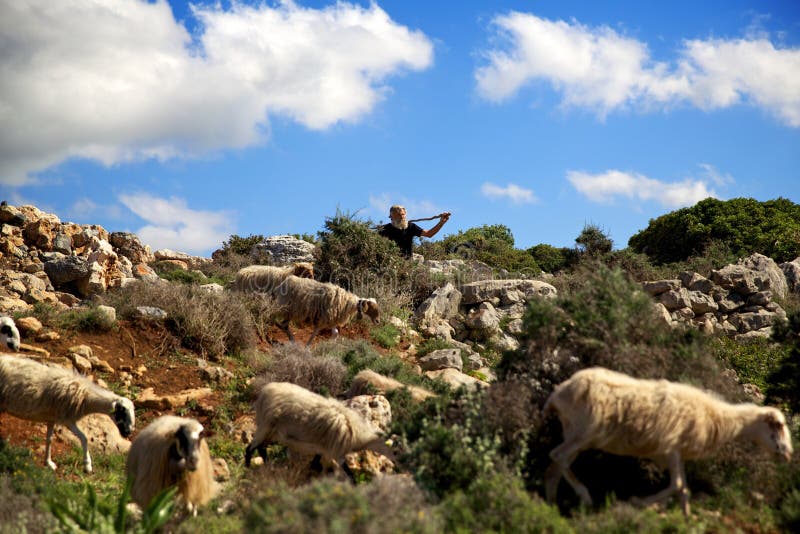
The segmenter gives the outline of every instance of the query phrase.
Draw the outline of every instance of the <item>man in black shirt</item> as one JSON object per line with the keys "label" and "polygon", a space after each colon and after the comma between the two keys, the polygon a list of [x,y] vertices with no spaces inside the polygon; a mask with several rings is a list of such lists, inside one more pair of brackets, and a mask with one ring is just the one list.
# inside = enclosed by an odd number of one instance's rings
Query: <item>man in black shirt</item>
{"label": "man in black shirt", "polygon": [[392,222],[384,225],[379,230],[379,234],[395,242],[400,249],[403,255],[409,258],[412,256],[413,239],[418,236],[425,237],[433,237],[442,227],[450,217],[450,213],[446,212],[439,215],[439,222],[429,230],[424,230],[416,224],[408,222],[406,216],[406,210],[403,206],[395,205],[390,208],[389,216]]}

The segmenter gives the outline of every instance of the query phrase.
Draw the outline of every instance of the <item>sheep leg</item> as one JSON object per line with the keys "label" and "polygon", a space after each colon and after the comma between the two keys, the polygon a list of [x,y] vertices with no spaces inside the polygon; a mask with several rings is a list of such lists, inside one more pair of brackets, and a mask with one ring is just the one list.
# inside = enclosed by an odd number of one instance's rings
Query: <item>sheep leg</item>
{"label": "sheep leg", "polygon": [[47,428],[46,441],[45,458],[45,462],[48,467],[55,471],[57,469],[57,465],[52,461],[51,454],[51,447],[52,439],[54,431],[55,423],[48,423]]}
{"label": "sheep leg", "polygon": [[267,459],[266,448],[266,444],[270,429],[258,427],[255,432],[252,440],[245,450],[245,466],[250,468],[251,459],[254,452],[257,451],[266,464]]}
{"label": "sheep leg", "polygon": [[572,487],[585,506],[592,506],[592,500],[587,488],[579,480],[570,467],[574,460],[583,449],[583,443],[574,443],[564,442],[550,452],[550,456],[553,461],[550,467],[546,470],[545,477],[545,484],[547,501],[554,502],[560,478],[563,476]]}
{"label": "sheep leg", "polygon": [[306,344],[307,347],[311,345],[311,343],[315,336],[319,333],[320,329],[319,327],[316,327],[313,331]]}
{"label": "sheep leg", "polygon": [[670,483],[668,487],[661,491],[648,497],[636,500],[640,505],[647,506],[661,502],[669,498],[673,494],[677,492],[680,494],[682,508],[687,517],[689,512],[688,497],[688,490],[686,485],[684,469],[682,460],[680,456],[677,452],[673,452],[668,457],[670,476]]}
{"label": "sheep leg", "polygon": [[70,422],[67,426],[72,432],[79,440],[83,449],[84,457],[83,456],[84,469],[86,473],[92,473],[93,469],[91,457],[88,448],[88,441],[84,433],[80,430],[75,422]]}
{"label": "sheep leg", "polygon": [[290,342],[294,342],[295,340],[293,335],[289,327],[289,321],[285,321],[284,323],[278,323],[279,328],[281,328],[286,333],[288,338]]}

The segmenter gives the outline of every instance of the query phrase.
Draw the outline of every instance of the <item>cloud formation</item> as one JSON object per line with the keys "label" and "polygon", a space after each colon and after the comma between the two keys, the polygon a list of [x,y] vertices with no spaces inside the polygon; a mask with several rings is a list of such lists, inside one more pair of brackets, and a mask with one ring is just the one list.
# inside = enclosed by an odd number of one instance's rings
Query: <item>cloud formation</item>
{"label": "cloud formation", "polygon": [[201,27],[194,43],[186,28],[176,21],[166,0],[152,2],[123,0],[58,2],[33,0],[26,2],[4,2],[0,9],[0,123],[4,124],[0,144],[0,184],[19,185],[31,181],[36,173],[73,157],[89,158],[107,165],[139,159],[198,155],[226,148],[241,148],[265,141],[269,130],[268,117],[278,113],[312,129],[323,129],[342,121],[355,121],[371,111],[388,91],[384,80],[404,70],[422,70],[432,65],[433,47],[426,35],[395,23],[376,3],[364,8],[344,1],[322,9],[302,8],[291,2],[253,7],[235,3],[227,10],[216,4],[191,7]]}
{"label": "cloud formation", "polygon": [[195,254],[201,254],[218,247],[232,235],[233,227],[231,221],[232,215],[227,212],[202,211],[190,209],[184,199],[173,197],[166,199],[157,197],[147,193],[120,194],[118,199],[124,206],[149,223],[135,232],[144,244],[150,245],[153,250],[165,248]]}
{"label": "cloud formation", "polygon": [[501,102],[512,97],[524,86],[536,81],[548,82],[561,93],[563,106],[590,108],[603,117],[611,111],[628,108],[647,110],[688,102],[704,110],[724,108],[745,102],[764,108],[790,126],[800,128],[800,48],[778,48],[764,36],[742,39],[686,40],[678,51],[674,65],[652,60],[646,43],[620,34],[606,26],[591,28],[576,21],[550,20],[517,11],[493,18],[493,27],[502,45],[483,52],[487,63],[474,71],[479,94],[490,101]]}
{"label": "cloud formation", "polygon": [[481,192],[483,196],[492,199],[500,199],[505,198],[514,204],[528,204],[537,202],[537,198],[532,190],[523,188],[515,184],[510,183],[505,187],[500,186],[490,182],[484,182],[481,187]]}
{"label": "cloud formation", "polygon": [[592,174],[580,171],[567,171],[567,178],[577,191],[591,201],[601,203],[610,203],[620,197],[633,200],[646,201],[655,201],[667,208],[676,208],[690,206],[701,200],[710,197],[718,197],[716,192],[703,180],[686,179],[680,182],[667,183],[636,173],[630,173],[617,170],[609,170],[600,174]]}

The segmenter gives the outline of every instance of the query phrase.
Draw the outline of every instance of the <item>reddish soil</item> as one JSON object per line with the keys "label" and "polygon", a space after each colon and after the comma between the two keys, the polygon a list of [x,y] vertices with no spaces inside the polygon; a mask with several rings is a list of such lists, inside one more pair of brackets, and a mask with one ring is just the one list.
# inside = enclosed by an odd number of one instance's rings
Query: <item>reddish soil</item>
{"label": "reddish soil", "polygon": [[[50,354],[47,360],[54,361],[62,360],[67,356],[69,348],[76,345],[87,345],[92,348],[94,355],[105,361],[115,370],[114,374],[99,372],[95,377],[111,384],[119,383],[119,371],[133,372],[143,365],[148,369],[140,376],[134,375],[132,386],[138,391],[152,386],[156,394],[172,394],[186,389],[203,387],[207,385],[202,378],[197,363],[198,355],[180,346],[179,342],[161,325],[157,323],[119,321],[119,328],[106,332],[79,332],[59,331],[60,340],[39,342],[23,337],[22,343],[47,350]],[[19,419],[7,414],[0,414],[0,438],[13,445],[31,448],[37,463],[43,461],[46,425]],[[202,400],[194,410],[182,413],[198,419],[210,430],[209,417],[223,400],[221,393],[215,392],[212,396]],[[354,322],[340,329],[340,337],[369,339],[370,324]],[[137,409],[137,429],[143,428],[150,420],[162,414],[158,411]],[[57,438],[53,439],[53,459],[59,465],[59,458],[72,446]],[[292,328],[297,343],[304,344],[311,333],[311,328]],[[269,332],[272,343],[286,342],[288,338],[282,330],[274,328]],[[233,369],[232,363],[223,359],[208,364]],[[330,338],[332,334],[328,331],[317,335],[313,344]],[[258,349],[267,351],[271,345],[267,342],[261,342]],[[39,358],[37,354],[23,350],[22,353]],[[388,352],[377,346],[380,352]]]}

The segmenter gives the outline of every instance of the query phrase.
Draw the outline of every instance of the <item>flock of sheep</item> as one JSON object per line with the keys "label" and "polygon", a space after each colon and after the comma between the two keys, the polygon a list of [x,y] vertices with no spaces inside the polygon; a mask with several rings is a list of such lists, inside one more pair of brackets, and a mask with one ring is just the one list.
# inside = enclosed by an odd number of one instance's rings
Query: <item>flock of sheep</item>
{"label": "flock of sheep", "polygon": [[[545,473],[546,498],[554,500],[562,476],[587,506],[592,502],[588,491],[569,467],[582,450],[597,449],[615,454],[648,458],[670,471],[670,485],[662,491],[641,501],[645,504],[657,503],[678,492],[684,514],[689,514],[689,498],[683,461],[713,455],[720,447],[737,438],[748,439],[788,460],[793,452],[790,433],[783,415],[778,409],[750,404],[731,404],[692,386],[660,380],[640,380],[602,368],[583,369],[555,388],[544,406],[544,413],[556,413],[563,427],[564,442],[550,452],[552,463]],[[255,403],[257,429],[243,456],[247,467],[256,451],[266,461],[266,444],[279,443],[300,454],[321,456],[323,464],[336,470],[346,453],[369,449],[393,459],[390,442],[361,415],[335,399],[326,398],[291,383],[272,382],[262,386]],[[91,412],[111,415],[122,437],[134,433],[134,403],[72,372],[11,355],[1,355],[0,360],[0,411],[23,419],[47,423],[45,464],[56,470],[50,454],[54,424],[66,425],[80,440],[83,450],[85,471],[93,471],[87,441],[75,422]],[[187,510],[194,514],[218,493],[209,452],[199,421],[165,414],[152,422],[135,436],[127,458],[127,475],[132,481],[132,499],[143,508],[163,489],[177,485],[177,493]],[[289,322],[314,327],[310,341],[323,328],[335,329],[359,314],[378,320],[378,307],[374,299],[362,299],[336,286],[315,281],[309,264],[301,264],[284,268],[253,266],[240,270],[233,285],[236,290],[269,294],[280,303],[281,324],[291,338]],[[426,389],[408,386],[367,369],[354,378],[349,395],[407,387],[413,399],[420,402],[434,395]],[[19,334],[12,319],[0,317],[0,344],[15,352],[19,347]]]}

